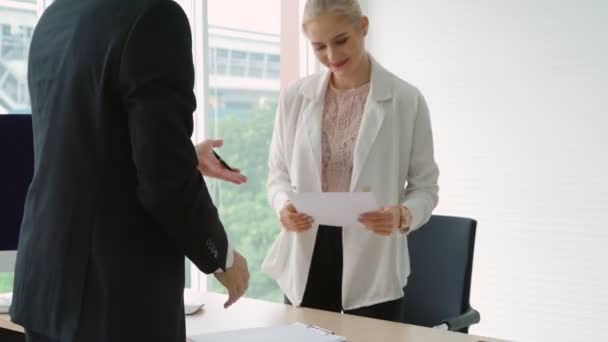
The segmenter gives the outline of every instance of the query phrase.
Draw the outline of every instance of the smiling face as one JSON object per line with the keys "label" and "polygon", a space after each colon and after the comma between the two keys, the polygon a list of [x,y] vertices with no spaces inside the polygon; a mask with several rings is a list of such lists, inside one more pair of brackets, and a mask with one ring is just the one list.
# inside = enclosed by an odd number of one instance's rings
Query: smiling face
{"label": "smiling face", "polygon": [[304,32],[311,43],[316,56],[320,62],[322,64],[329,68],[334,75],[339,78],[352,78],[357,74],[363,64],[367,62],[367,56],[364,44],[364,39],[367,33],[368,27],[368,18],[363,16],[359,22],[355,24],[344,16],[332,14],[326,14],[315,18],[307,22],[304,27]]}

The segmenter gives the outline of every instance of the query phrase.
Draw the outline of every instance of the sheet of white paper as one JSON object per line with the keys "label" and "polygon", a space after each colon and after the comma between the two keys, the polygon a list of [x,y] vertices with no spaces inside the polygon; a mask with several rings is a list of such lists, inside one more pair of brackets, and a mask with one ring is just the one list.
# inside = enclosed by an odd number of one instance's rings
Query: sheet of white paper
{"label": "sheet of white paper", "polygon": [[362,213],[378,210],[379,206],[372,192],[326,192],[322,193],[289,193],[289,200],[294,204],[298,211],[306,214],[312,217],[317,224],[345,227],[364,227],[358,222],[358,218]]}
{"label": "sheet of white paper", "polygon": [[337,335],[329,334],[301,323],[297,322],[289,325],[286,325],[262,328],[245,329],[222,332],[198,335],[190,337],[190,340],[196,342],[289,342],[346,342],[346,338]]}

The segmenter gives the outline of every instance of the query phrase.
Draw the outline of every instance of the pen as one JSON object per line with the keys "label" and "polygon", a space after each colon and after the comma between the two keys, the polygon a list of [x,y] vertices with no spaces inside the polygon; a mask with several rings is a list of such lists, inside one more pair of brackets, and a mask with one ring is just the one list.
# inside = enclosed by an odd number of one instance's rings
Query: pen
{"label": "pen", "polygon": [[324,332],[328,334],[333,335],[334,333],[334,332],[317,326],[313,325],[308,325],[308,328],[316,329]]}
{"label": "pen", "polygon": [[223,167],[230,171],[235,171],[214,151],[213,152],[214,156],[215,156]]}

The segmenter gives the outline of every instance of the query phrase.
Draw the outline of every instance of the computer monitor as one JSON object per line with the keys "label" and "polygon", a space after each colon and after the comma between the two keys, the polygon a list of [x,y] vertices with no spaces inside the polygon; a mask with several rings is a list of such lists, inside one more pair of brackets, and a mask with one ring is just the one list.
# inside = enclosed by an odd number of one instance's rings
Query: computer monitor
{"label": "computer monitor", "polygon": [[0,114],[0,121],[0,272],[13,272],[18,241],[19,231],[23,215],[23,208],[28,188],[32,178],[34,165],[33,156],[33,139],[31,115],[8,115]]}

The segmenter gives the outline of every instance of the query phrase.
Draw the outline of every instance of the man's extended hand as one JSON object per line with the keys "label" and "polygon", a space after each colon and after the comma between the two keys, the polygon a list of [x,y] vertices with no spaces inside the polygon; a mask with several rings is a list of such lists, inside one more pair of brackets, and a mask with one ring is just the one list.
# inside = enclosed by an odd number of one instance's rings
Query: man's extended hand
{"label": "man's extended hand", "polygon": [[236,184],[242,184],[247,182],[247,177],[241,173],[239,169],[234,169],[231,171],[222,166],[219,160],[214,156],[213,149],[223,146],[223,140],[206,140],[195,146],[199,165],[197,166],[204,176],[216,178]]}
{"label": "man's extended hand", "polygon": [[223,306],[227,308],[236,302],[247,290],[249,283],[249,273],[246,259],[236,251],[234,251],[234,258],[233,265],[224,272],[214,274],[217,280],[228,290],[229,294],[228,300]]}

